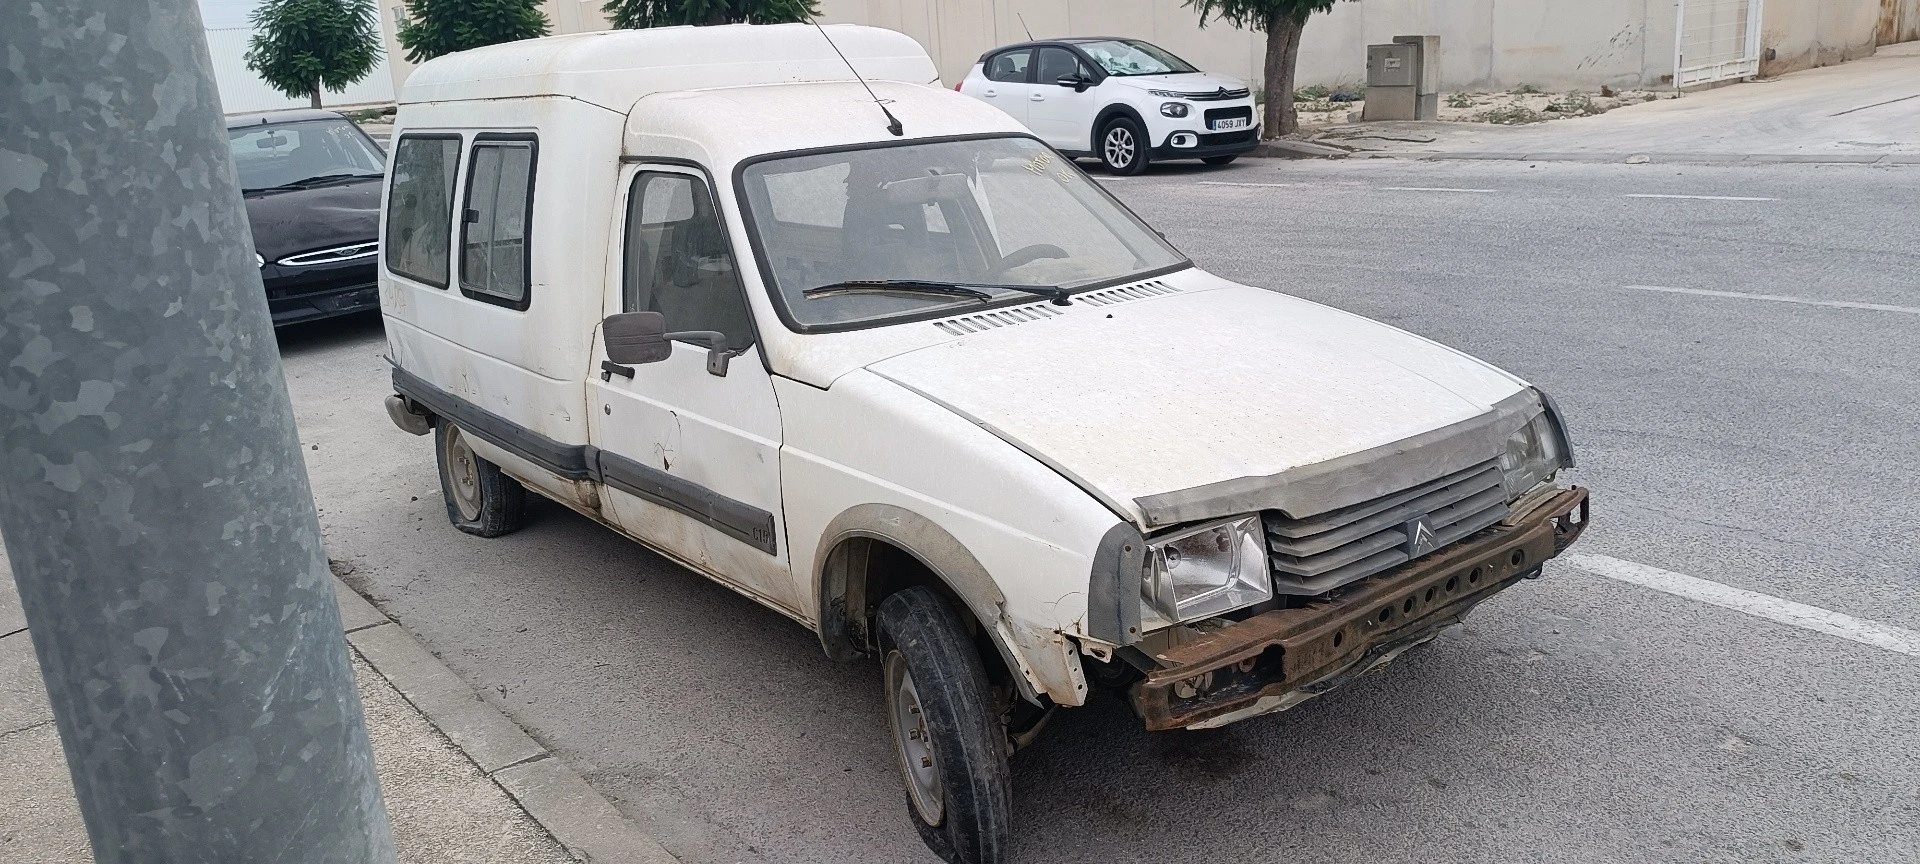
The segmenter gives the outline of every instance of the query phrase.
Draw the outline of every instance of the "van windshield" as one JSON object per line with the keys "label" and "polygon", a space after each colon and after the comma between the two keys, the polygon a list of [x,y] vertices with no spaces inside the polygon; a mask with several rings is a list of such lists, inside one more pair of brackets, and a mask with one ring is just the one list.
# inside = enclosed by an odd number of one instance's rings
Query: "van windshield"
{"label": "van windshield", "polygon": [[1007,137],[864,148],[769,159],[750,164],[742,173],[749,222],[774,293],[790,323],[802,329],[849,329],[908,318],[926,318],[1017,299],[1032,302],[1037,289],[1072,289],[1184,264],[1186,260],[1071,163],[1034,138]]}

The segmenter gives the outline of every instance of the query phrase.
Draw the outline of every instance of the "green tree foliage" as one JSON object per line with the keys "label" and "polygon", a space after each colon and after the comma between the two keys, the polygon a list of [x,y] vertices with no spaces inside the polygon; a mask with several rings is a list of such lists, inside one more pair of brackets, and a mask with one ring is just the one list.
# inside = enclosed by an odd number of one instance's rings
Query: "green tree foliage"
{"label": "green tree foliage", "polygon": [[1301,35],[1312,13],[1329,11],[1336,0],[1184,0],[1186,5],[1200,11],[1202,28],[1211,17],[1223,20],[1236,28],[1257,30],[1266,33],[1263,136],[1271,138],[1290,134],[1298,129],[1298,119],[1294,99],[1294,85]]}
{"label": "green tree foliage", "polygon": [[375,67],[381,52],[374,0],[264,0],[251,16],[255,28],[245,58],[246,66],[277,90],[290,96],[308,96],[313,108],[319,108],[322,88],[336,92],[366,77]]}
{"label": "green tree foliage", "polygon": [[817,13],[817,0],[607,0],[602,9],[616,28],[633,29],[679,25],[710,25],[740,23],[769,24],[807,21]]}
{"label": "green tree foliage", "polygon": [[539,37],[549,33],[550,23],[540,9],[540,0],[406,0],[407,20],[401,24],[397,37],[411,62],[420,63],[444,54],[495,44]]}

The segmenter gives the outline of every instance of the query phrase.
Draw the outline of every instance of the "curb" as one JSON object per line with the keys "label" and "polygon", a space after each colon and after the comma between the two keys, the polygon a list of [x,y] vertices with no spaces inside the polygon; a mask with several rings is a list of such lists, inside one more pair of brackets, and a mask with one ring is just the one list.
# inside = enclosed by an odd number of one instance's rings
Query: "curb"
{"label": "curb", "polygon": [[362,658],[490,779],[575,858],[594,864],[675,864],[679,861],[550,751],[537,742],[505,714],[480,699],[470,687],[414,637],[335,576],[334,583],[347,641]]}

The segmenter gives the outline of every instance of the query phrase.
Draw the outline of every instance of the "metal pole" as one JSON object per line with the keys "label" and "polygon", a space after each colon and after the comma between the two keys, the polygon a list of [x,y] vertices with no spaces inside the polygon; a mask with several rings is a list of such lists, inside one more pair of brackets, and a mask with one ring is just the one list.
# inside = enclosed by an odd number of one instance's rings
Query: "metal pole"
{"label": "metal pole", "polygon": [[393,846],[234,171],[196,0],[38,0],[0,4],[0,439],[0,523],[96,859],[102,862],[393,862]]}

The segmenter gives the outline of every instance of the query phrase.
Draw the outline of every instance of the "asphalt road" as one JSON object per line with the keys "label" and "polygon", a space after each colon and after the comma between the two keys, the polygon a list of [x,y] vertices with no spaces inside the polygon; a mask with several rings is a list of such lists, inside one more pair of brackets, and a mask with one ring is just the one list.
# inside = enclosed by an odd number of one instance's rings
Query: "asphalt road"
{"label": "asphalt road", "polygon": [[[1201,267],[1383,320],[1496,362],[1552,392],[1568,420],[1597,520],[1578,550],[1684,573],[1900,628],[1920,623],[1920,214],[1920,168],[1372,162],[1250,163],[1223,170],[1165,170],[1109,184]],[[1020,862],[1920,861],[1920,658],[1776,623],[1561,565],[1487,603],[1467,624],[1380,673],[1294,711],[1213,731],[1148,734],[1116,698],[1060,714],[1039,744],[1013,760]],[[388,388],[377,319],[318,324],[282,334],[289,378],[332,553],[347,577],[688,862],[925,862],[887,748],[875,666],[827,662],[810,633],[551,504],[522,532],[489,542],[457,533],[445,521],[429,443],[394,430],[379,405]],[[1793,297],[1810,303],[1647,290],[1627,285]],[[1695,194],[1769,200],[1632,197]]]}

